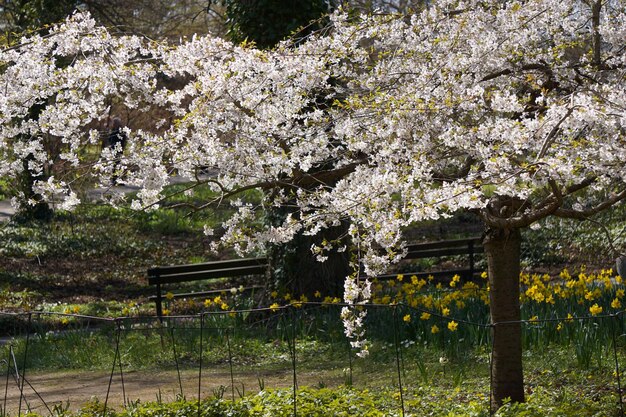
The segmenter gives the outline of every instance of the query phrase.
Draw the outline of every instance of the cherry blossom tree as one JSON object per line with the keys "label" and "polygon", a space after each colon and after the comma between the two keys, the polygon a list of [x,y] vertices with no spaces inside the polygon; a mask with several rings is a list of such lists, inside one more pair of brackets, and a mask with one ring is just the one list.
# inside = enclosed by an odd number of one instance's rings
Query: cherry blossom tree
{"label": "cherry blossom tree", "polygon": [[[65,145],[64,160],[77,170],[85,168],[84,149],[94,144],[96,132],[86,127],[107,113],[104,103],[112,96],[129,107],[148,110],[160,107],[172,115],[152,130],[128,131],[128,147],[119,164],[112,164],[119,153],[106,148],[89,169],[107,183],[114,165],[127,171],[123,182],[142,187],[132,207],[155,208],[166,196],[163,190],[172,172],[208,185],[221,194],[219,200],[205,205],[229,201],[236,209],[219,241],[242,253],[263,249],[267,244],[287,242],[298,233],[314,235],[347,219],[351,225],[346,235],[310,248],[322,262],[329,250],[353,250],[364,270],[346,278],[344,299],[351,304],[368,302],[369,280],[403,257],[402,231],[415,223],[443,218],[461,210],[479,214],[486,227],[484,243],[488,264],[493,340],[493,408],[506,399],[524,401],[519,300],[520,230],[550,215],[584,220],[626,198],[626,3],[622,0],[440,1],[411,16],[351,16],[333,13],[329,29],[297,45],[282,43],[272,50],[262,51],[210,37],[197,37],[179,46],[149,43],[134,37],[113,37],[86,16],[77,14],[46,37],[25,38],[20,46],[1,52],[0,141],[0,176],[16,176],[25,168],[17,162],[28,154],[35,155],[27,169],[36,172],[49,162],[41,152],[42,135],[57,135]],[[267,208],[291,204],[296,208],[280,225],[254,226],[255,208],[237,197],[248,189],[265,189],[262,205]],[[70,178],[53,177],[37,186],[41,196],[62,198],[67,209],[79,202]],[[364,312],[347,308],[342,315],[354,344],[366,351],[367,345],[361,327]],[[30,105],[46,101],[38,120],[25,117]],[[218,169],[217,176],[207,179],[196,175],[200,166]],[[173,77],[187,81],[175,90],[162,81]],[[72,59],[71,65],[58,68],[58,59]]]}

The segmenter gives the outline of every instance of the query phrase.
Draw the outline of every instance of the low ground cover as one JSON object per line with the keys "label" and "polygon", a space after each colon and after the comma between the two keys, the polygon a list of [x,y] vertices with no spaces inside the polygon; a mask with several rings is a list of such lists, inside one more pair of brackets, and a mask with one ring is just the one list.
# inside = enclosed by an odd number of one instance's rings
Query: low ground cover
{"label": "low ground cover", "polygon": [[[178,416],[197,415],[203,417],[231,416],[235,417],[290,416],[296,415],[314,417],[345,416],[366,416],[370,417],[395,416],[434,416],[487,417],[489,413],[483,404],[487,401],[477,393],[453,390],[441,396],[441,390],[422,387],[415,389],[407,389],[404,393],[404,415],[401,407],[398,393],[391,390],[376,391],[346,387],[332,389],[324,388],[307,388],[299,390],[296,395],[294,404],[292,391],[287,389],[261,391],[256,394],[232,401],[218,397],[204,400],[200,402],[185,400],[167,403],[155,402],[146,403],[136,402],[122,409],[115,410],[105,409],[102,402],[92,402],[78,412],[61,412],[57,415],[89,417],[106,415],[111,417]],[[578,415],[607,417],[617,415],[614,407],[586,398],[572,396],[569,402],[556,407],[546,406],[544,401],[554,394],[550,392],[543,391],[530,395],[527,403],[520,405],[507,404],[494,415],[498,417],[529,416],[561,417]],[[474,396],[476,401],[466,402],[467,396]]]}

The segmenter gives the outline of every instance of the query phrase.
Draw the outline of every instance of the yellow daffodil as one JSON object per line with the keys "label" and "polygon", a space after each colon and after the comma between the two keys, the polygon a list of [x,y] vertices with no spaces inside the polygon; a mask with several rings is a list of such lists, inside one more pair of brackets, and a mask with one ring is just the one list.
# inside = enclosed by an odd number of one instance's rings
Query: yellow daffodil
{"label": "yellow daffodil", "polygon": [[602,307],[598,306],[598,304],[596,303],[589,308],[590,313],[594,316],[595,316],[602,313],[603,309]]}

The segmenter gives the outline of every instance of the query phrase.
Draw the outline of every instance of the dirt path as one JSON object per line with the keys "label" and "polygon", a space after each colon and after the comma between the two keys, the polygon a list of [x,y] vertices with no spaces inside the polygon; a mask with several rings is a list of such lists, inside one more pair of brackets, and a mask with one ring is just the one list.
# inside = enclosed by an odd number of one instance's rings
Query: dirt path
{"label": "dirt path", "polygon": [[[123,193],[121,194],[128,194],[139,191],[141,187],[133,186],[114,186],[112,187],[104,188],[100,187],[87,190],[86,194],[89,201],[95,202],[104,200],[107,195]],[[0,223],[9,221],[15,213],[15,209],[11,204],[10,200],[0,200]],[[170,177],[170,184],[182,184],[190,182],[187,179],[177,176]],[[212,171],[199,176],[199,180],[211,177],[217,175],[217,171]]]}
{"label": "dirt path", "polygon": [[15,210],[12,206],[9,200],[0,200],[0,222],[4,222],[9,221],[11,217],[15,214]]}
{"label": "dirt path", "polygon": [[[69,401],[70,409],[75,410],[96,399],[103,403],[106,399],[109,386],[110,372],[103,372],[79,371],[75,372],[27,373],[21,407],[21,411],[29,410],[45,415],[49,415],[54,406],[66,407]],[[145,371],[123,372],[123,385],[118,369],[113,378],[108,398],[108,407],[119,408],[123,406],[124,400],[148,402],[160,399],[165,402],[172,401],[181,393],[188,399],[196,399],[198,395],[198,369],[181,370],[179,383],[177,371]],[[202,374],[201,394],[202,398],[214,396],[221,391],[226,399],[234,395],[237,399],[242,392],[248,394],[260,391],[259,385],[264,384],[266,388],[292,387],[292,374],[290,369],[272,372],[258,372],[252,371],[238,372],[234,374],[234,384],[231,384],[231,375],[227,367],[220,369],[203,369]],[[19,387],[14,378],[9,379],[7,387],[6,378],[0,382],[0,408],[6,392],[6,413],[17,416],[20,405]],[[298,372],[298,385],[318,385],[321,380],[321,373],[315,372],[306,373]],[[337,385],[343,381],[339,370],[333,372],[323,371],[324,384]]]}

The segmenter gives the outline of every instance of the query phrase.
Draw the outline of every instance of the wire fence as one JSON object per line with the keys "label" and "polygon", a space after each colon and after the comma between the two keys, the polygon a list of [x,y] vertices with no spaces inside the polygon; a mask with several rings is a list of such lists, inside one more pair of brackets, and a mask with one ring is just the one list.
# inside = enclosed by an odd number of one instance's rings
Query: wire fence
{"label": "wire fence", "polygon": [[[444,329],[454,322],[453,331],[431,333],[428,337],[437,337],[439,348],[446,352],[463,352],[471,348],[463,344],[466,339],[485,345],[485,407],[491,411],[493,372],[493,335],[502,327],[513,324],[523,325],[528,338],[540,326],[576,321],[582,328],[603,327],[608,329],[599,343],[611,352],[614,386],[608,388],[615,394],[619,412],[624,416],[620,361],[625,346],[619,345],[625,334],[624,311],[613,314],[526,320],[517,322],[481,323],[448,316],[403,304],[370,304],[357,307],[339,303],[302,302],[285,306],[232,311],[208,311],[193,315],[107,318],[76,314],[39,312],[23,313],[0,313],[4,334],[3,343],[5,356],[0,362],[5,369],[5,384],[0,414],[20,416],[29,410],[52,416],[61,401],[80,402],[86,399],[79,396],[80,378],[76,376],[84,373],[89,396],[104,398],[102,416],[113,404],[127,406],[140,390],[143,396],[152,387],[154,397],[160,400],[165,392],[177,398],[197,398],[199,417],[201,400],[209,395],[237,397],[246,395],[246,386],[256,383],[260,390],[270,387],[291,388],[293,399],[293,417],[298,416],[298,391],[302,385],[336,386],[345,385],[371,384],[371,369],[384,368],[386,377],[393,378],[392,388],[396,391],[398,413],[403,416],[408,412],[404,396],[407,379],[415,380],[414,367],[408,365],[407,353],[414,362],[413,348],[416,342],[425,339],[426,327],[408,326],[404,317],[411,314],[427,314]],[[353,348],[344,334],[339,312],[342,307],[365,309],[368,314],[364,327],[367,337],[380,342],[386,355],[381,360],[381,353],[365,359],[357,359]],[[75,379],[70,387],[63,388],[61,379]],[[54,368],[52,376],[34,370]],[[103,369],[109,363],[106,374],[92,369]],[[594,355],[593,348],[587,354]]]}

